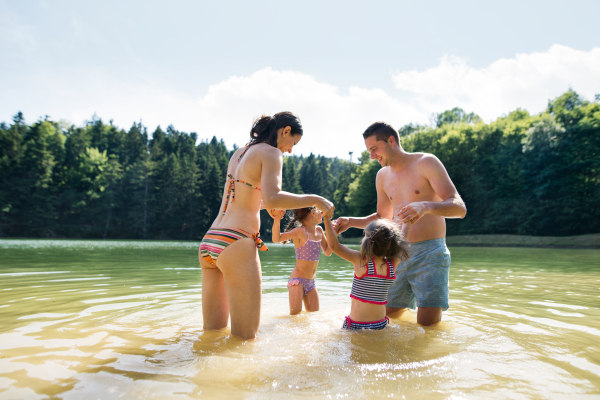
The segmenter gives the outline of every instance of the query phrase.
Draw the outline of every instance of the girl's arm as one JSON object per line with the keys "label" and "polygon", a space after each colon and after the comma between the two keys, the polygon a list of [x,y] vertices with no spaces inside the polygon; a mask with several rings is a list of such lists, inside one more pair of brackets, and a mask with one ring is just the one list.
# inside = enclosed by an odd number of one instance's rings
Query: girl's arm
{"label": "girl's arm", "polygon": [[330,246],[329,247],[327,239],[325,235],[325,234],[320,226],[317,226],[317,231],[321,231],[320,232],[322,236],[321,245],[323,252],[326,256],[330,256],[332,254],[332,250]]}
{"label": "girl's arm", "polygon": [[[280,225],[281,219],[282,219],[285,212],[284,210],[277,210],[269,209],[269,213],[273,219],[272,234],[272,239],[273,243],[277,243],[281,242]],[[262,202],[261,200],[261,204],[262,206]]]}
{"label": "girl's arm", "polygon": [[340,244],[329,217],[324,215],[324,223],[327,236],[327,245],[335,254],[349,262],[353,263],[356,270],[356,266],[361,264],[360,259],[360,252],[358,251],[352,250],[345,246]]}
{"label": "girl's arm", "polygon": [[412,226],[412,222],[409,221],[402,224],[401,231],[401,233],[404,239],[407,240],[409,235],[411,224]]}
{"label": "girl's arm", "polygon": [[275,216],[273,225],[272,230],[272,239],[273,243],[277,243],[292,239],[303,239],[306,234],[304,230],[299,228],[295,228],[288,232],[280,233],[280,222],[285,214],[285,210],[270,210],[270,213]]}

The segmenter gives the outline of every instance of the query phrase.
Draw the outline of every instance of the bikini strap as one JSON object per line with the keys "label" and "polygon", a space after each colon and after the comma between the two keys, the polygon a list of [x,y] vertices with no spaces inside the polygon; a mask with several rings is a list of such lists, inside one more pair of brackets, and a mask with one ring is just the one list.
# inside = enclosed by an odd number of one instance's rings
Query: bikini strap
{"label": "bikini strap", "polygon": [[246,153],[248,151],[249,147],[250,146],[246,145],[246,148],[240,156],[237,161],[239,163],[242,158]]}
{"label": "bikini strap", "polygon": [[223,211],[222,215],[225,215],[225,213],[229,204],[229,200],[231,196],[231,202],[233,202],[235,198],[235,182],[234,178],[232,174],[228,174],[228,183],[229,181],[227,192],[226,200]]}

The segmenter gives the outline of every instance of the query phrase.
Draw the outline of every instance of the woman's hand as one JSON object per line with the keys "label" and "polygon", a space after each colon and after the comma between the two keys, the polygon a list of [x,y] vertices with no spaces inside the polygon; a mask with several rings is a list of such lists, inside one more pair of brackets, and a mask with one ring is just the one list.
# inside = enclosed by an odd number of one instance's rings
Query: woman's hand
{"label": "woman's hand", "polygon": [[313,205],[322,212],[324,218],[332,218],[335,207],[332,202],[322,197],[318,196],[316,196],[317,198],[317,202]]}
{"label": "woman's hand", "polygon": [[284,216],[286,212],[286,210],[282,210],[270,209],[268,211],[270,216],[275,220],[281,220]]}

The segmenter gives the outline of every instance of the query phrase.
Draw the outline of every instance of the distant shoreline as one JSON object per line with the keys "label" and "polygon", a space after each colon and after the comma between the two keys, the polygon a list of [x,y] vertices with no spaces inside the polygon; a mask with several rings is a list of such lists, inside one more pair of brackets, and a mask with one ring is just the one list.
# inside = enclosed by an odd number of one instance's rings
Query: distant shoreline
{"label": "distant shoreline", "polygon": [[[547,237],[516,235],[489,234],[487,235],[464,235],[450,236],[445,239],[448,246],[457,247],[500,247],[543,248],[588,249],[600,249],[600,234],[590,234],[574,236],[558,237]],[[199,246],[200,240],[191,240],[127,239],[105,239],[83,238],[38,238],[16,237],[0,237],[0,241],[20,240],[43,241],[67,241],[72,240],[79,241],[102,242],[138,242],[145,243],[156,242],[163,243],[167,242],[180,243],[195,243]],[[339,237],[340,243],[351,245],[360,245],[362,237],[353,237],[349,238]],[[267,240],[266,244],[274,244]]]}
{"label": "distant shoreline", "polygon": [[[558,237],[548,237],[515,235],[490,234],[486,235],[464,235],[450,236],[445,239],[448,246],[461,247],[517,247],[552,248],[594,249],[600,249],[600,234],[590,234],[574,236]],[[355,238],[341,238],[341,242],[345,244],[360,244],[362,238],[359,237]]]}

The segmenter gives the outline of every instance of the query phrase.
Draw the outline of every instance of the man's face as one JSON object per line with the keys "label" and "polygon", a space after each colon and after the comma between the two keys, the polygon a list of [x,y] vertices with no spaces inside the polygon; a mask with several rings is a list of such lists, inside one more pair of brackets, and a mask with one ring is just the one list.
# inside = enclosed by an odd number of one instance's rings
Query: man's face
{"label": "man's face", "polygon": [[378,161],[383,168],[389,164],[390,145],[385,141],[378,141],[375,135],[373,135],[365,139],[365,145],[370,154],[370,158]]}

